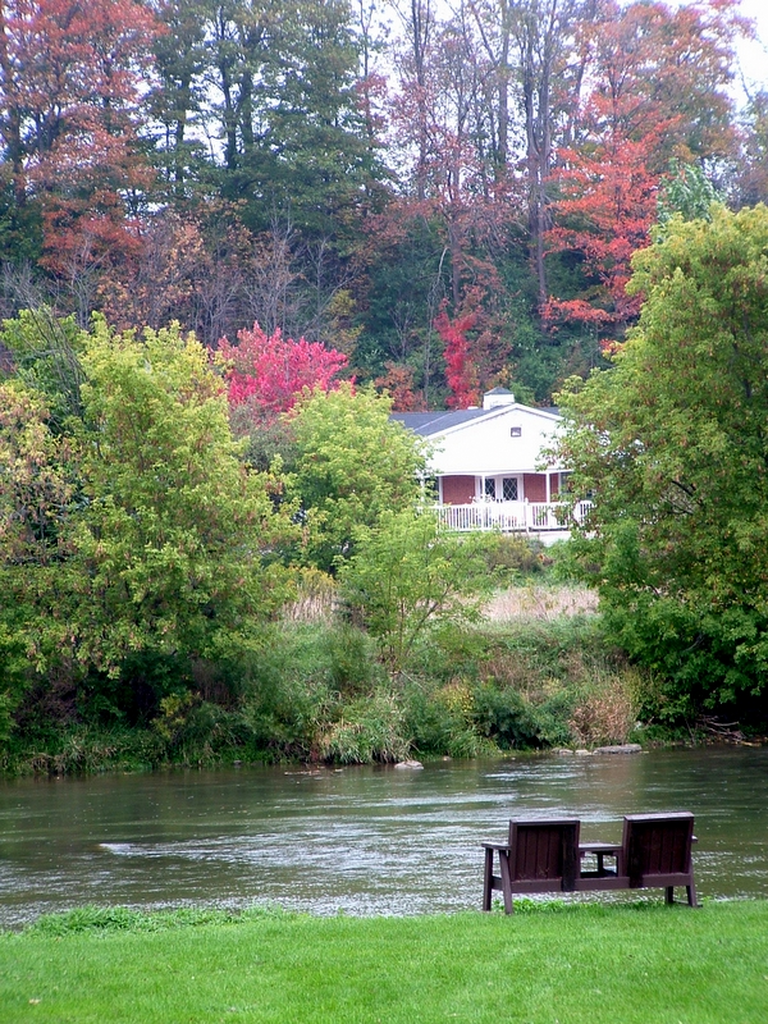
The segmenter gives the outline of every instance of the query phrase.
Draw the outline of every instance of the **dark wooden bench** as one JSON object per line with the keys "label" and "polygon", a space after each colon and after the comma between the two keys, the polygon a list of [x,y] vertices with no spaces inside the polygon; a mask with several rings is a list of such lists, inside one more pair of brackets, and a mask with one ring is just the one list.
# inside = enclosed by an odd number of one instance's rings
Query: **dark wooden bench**
{"label": "dark wooden bench", "polygon": [[[507,844],[485,844],[483,911],[490,910],[493,890],[500,890],[503,896],[505,913],[513,913],[513,895],[552,892],[579,892],[664,887],[666,903],[673,903],[675,886],[686,886],[689,906],[697,906],[691,851],[694,817],[690,812],[625,815],[621,845],[580,842],[580,821],[574,819],[510,820]],[[498,858],[499,874],[494,874],[494,861]],[[592,860],[594,867],[584,865]]]}

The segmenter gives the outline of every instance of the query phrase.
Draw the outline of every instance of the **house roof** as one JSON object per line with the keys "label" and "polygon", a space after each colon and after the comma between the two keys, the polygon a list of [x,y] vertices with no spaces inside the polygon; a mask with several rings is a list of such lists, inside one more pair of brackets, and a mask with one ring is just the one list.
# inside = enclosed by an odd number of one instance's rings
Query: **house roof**
{"label": "house roof", "polygon": [[451,428],[462,425],[487,415],[493,411],[480,408],[462,410],[451,410],[411,413],[393,413],[391,419],[402,423],[405,427],[422,436],[429,436],[442,433]]}
{"label": "house roof", "polygon": [[[391,419],[399,422],[415,433],[425,437],[441,434],[481,419],[494,417],[506,414],[512,409],[535,414],[543,414],[548,417],[555,418],[560,417],[557,407],[536,408],[513,403],[489,408],[473,408],[462,410],[442,410],[412,413],[392,413]],[[487,394],[512,394],[501,388],[497,388]]]}

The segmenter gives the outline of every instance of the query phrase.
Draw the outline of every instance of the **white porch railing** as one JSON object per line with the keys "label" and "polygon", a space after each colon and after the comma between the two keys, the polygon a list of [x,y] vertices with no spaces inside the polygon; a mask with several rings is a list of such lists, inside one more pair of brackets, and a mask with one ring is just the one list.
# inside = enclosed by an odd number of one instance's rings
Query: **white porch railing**
{"label": "white porch railing", "polygon": [[463,504],[435,506],[440,523],[448,529],[460,532],[481,531],[519,532],[565,531],[569,530],[571,519],[581,522],[591,504],[588,500],[577,502],[570,516],[566,505],[559,503],[541,503],[524,501],[495,501],[491,500]]}

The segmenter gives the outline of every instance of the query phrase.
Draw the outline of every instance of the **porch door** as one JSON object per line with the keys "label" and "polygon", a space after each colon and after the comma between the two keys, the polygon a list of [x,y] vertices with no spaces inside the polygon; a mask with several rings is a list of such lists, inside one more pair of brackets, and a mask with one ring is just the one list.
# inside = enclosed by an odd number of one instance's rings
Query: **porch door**
{"label": "porch door", "polygon": [[504,501],[517,501],[519,496],[518,477],[504,477],[502,480],[502,497]]}

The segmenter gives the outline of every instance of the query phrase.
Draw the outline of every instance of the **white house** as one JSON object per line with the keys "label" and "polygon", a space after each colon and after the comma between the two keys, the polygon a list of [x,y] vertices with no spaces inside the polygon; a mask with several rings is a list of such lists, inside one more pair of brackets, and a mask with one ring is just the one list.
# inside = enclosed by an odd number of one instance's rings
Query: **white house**
{"label": "white house", "polygon": [[560,418],[556,410],[535,408],[517,403],[512,392],[496,387],[484,396],[482,408],[453,411],[393,414],[392,418],[431,442],[434,450],[430,468],[436,480],[439,513],[447,526],[457,530],[494,529],[563,535],[567,529],[563,507],[558,501],[568,474],[565,468],[557,466],[542,469],[542,452],[552,440]]}

